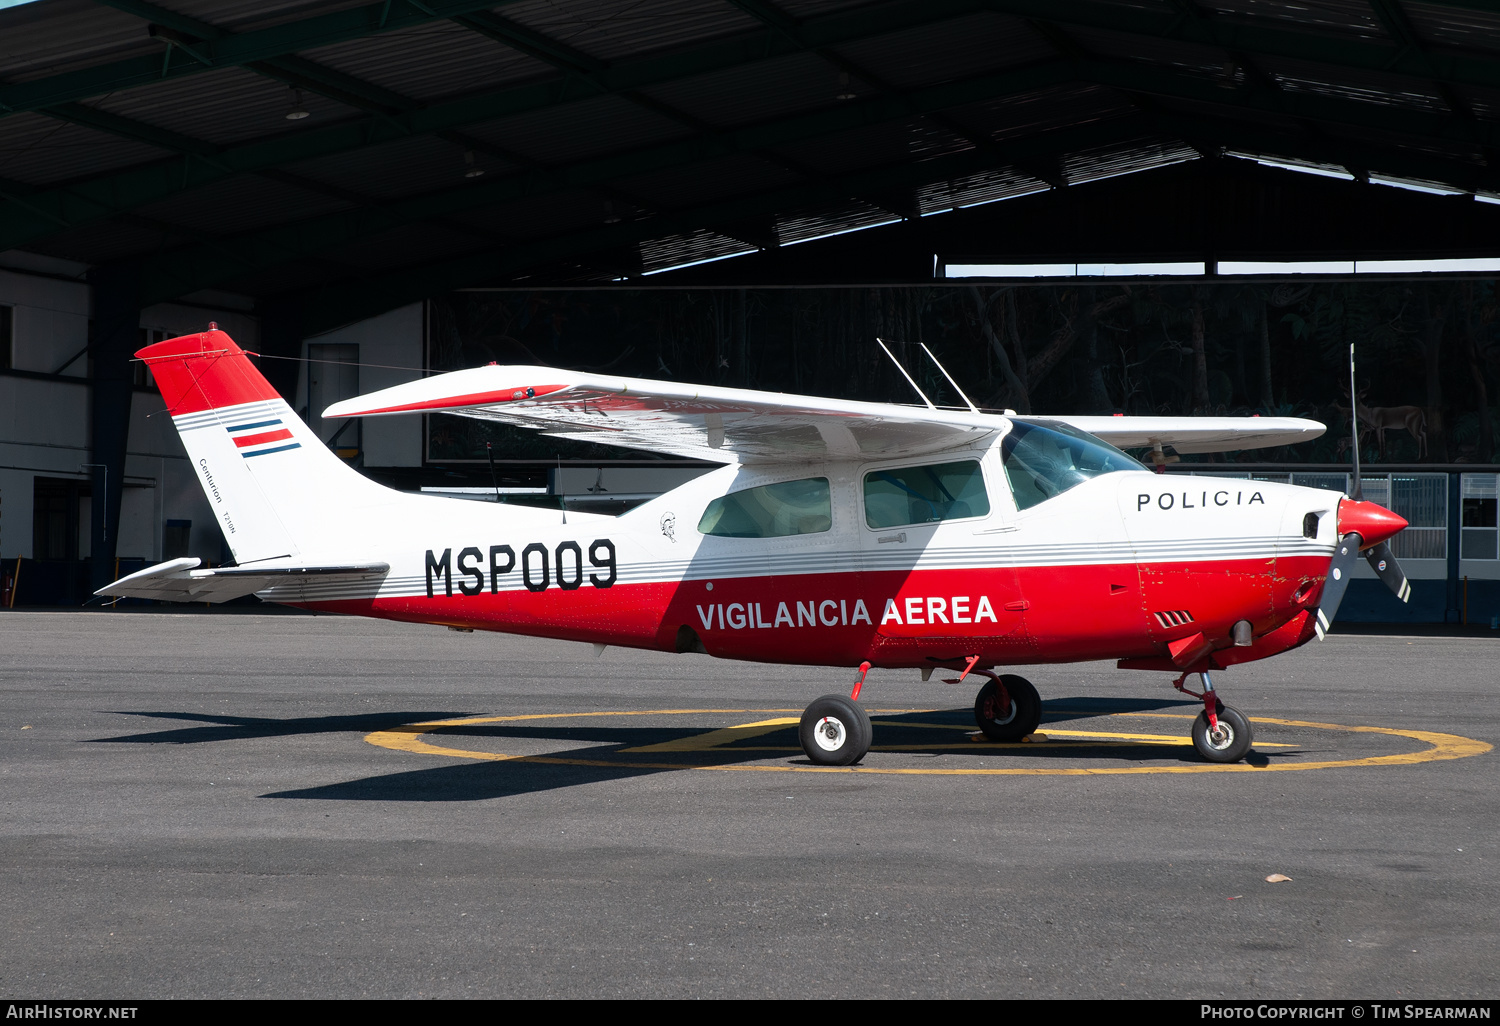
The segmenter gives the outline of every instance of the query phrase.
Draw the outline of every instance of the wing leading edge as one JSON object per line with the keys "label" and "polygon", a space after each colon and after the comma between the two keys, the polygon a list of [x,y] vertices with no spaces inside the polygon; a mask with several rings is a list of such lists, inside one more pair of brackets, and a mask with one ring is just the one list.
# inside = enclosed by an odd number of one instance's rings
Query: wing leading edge
{"label": "wing leading edge", "polygon": [[[326,418],[443,412],[526,428],[554,436],[724,463],[764,464],[915,457],[986,444],[1009,426],[1008,416],[824,398],[714,386],[606,376],[541,367],[494,365],[436,375],[333,404],[323,414]],[[1199,418],[1066,416],[1033,419],[1061,421],[1125,449],[1169,445],[1181,452],[1216,452],[1284,445],[1316,438],[1324,432],[1323,424],[1296,418]]]}

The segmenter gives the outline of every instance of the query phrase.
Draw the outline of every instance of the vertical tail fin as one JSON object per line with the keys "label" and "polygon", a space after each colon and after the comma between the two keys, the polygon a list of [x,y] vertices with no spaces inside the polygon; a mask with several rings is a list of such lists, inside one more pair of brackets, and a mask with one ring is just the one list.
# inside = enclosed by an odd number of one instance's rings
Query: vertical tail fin
{"label": "vertical tail fin", "polygon": [[290,408],[226,332],[216,329],[162,341],[136,352],[149,365],[230,549],[240,564],[283,557],[304,559],[327,547],[340,519],[330,515],[371,490],[385,491],[340,461]]}

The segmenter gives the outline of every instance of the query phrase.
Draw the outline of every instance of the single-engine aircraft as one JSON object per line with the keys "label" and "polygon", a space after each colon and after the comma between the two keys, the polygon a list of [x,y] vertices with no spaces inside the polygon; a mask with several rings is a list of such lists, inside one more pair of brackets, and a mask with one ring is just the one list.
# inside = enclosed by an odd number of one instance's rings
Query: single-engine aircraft
{"label": "single-engine aircraft", "polygon": [[[852,401],[618,377],[537,366],[488,366],[434,375],[331,405],[324,417],[372,417],[442,411],[579,439],[717,462],[724,465],[616,517],[398,492],[368,480],[338,458],[278,395],[228,333],[212,328],[142,349],[237,565],[202,569],[197,558],[172,559],[117,580],[97,594],[213,603],[254,593],[266,601],[349,614],[727,658],[859,669],[854,690],[813,700],[800,720],[800,744],[817,765],[854,765],[872,746],[871,720],[857,700],[870,667],[952,671],[984,679],[974,706],[977,725],[993,741],[1017,742],[1036,731],[1042,711],[1037,690],[1021,676],[993,672],[1007,665],[1115,659],[1121,667],[1174,673],[1176,688],[1204,702],[1190,734],[1207,761],[1236,762],[1251,749],[1251,724],[1216,695],[1210,672],[1289,651],[1328,630],[1361,551],[1403,601],[1410,590],[1387,542],[1407,521],[1378,505],[1327,491],[1267,482],[1154,473],[1121,448],[1207,452],[1281,445],[1318,437],[1324,425],[1294,418],[1040,417]],[[1202,692],[1184,687],[1197,674]]]}

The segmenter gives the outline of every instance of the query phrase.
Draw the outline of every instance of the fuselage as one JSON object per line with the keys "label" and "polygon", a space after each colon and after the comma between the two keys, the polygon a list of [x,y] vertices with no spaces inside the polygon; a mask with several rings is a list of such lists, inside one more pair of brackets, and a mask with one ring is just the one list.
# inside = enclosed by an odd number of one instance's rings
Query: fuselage
{"label": "fuselage", "polygon": [[[282,586],[260,593],[268,600],[348,613],[633,647],[704,652],[718,657],[803,664],[929,667],[977,658],[984,665],[1116,659],[1144,668],[1185,668],[1180,647],[1195,638],[1193,658],[1223,665],[1271,655],[1304,642],[1337,538],[1338,493],[1263,482],[1122,470],[1079,480],[1052,497],[1025,499],[997,439],[987,447],[945,452],[940,463],[978,465],[985,493],[929,522],[891,523],[915,516],[882,508],[870,482],[905,480],[924,460],[723,467],[617,517],[386,493],[330,531],[323,546],[390,563],[390,574],[373,582]],[[826,480],[827,510],[789,535],[715,534],[710,508],[720,497]],[[1254,644],[1233,648],[1231,633],[1239,621],[1248,621]]]}
{"label": "fuselage", "polygon": [[[1247,480],[1154,474],[1098,435],[1061,420],[897,407],[648,381],[569,378],[553,368],[483,368],[425,379],[376,393],[338,415],[395,415],[435,409],[467,409],[543,431],[723,459],[726,465],[617,517],[413,495],[382,487],[341,462],[284,402],[229,336],[212,328],[142,349],[237,567],[199,570],[194,559],[168,561],[130,576],[108,593],[191,600],[204,588],[325,610],[623,646],[701,652],[727,658],[824,665],[981,666],[1114,658],[1124,666],[1196,672],[1272,655],[1307,641],[1340,529],[1367,548],[1406,524],[1373,504],[1350,504],[1336,493]],[[1311,422],[1181,423],[1169,418],[1111,418],[1094,429],[1135,445],[1164,433],[1199,446],[1321,432]]]}

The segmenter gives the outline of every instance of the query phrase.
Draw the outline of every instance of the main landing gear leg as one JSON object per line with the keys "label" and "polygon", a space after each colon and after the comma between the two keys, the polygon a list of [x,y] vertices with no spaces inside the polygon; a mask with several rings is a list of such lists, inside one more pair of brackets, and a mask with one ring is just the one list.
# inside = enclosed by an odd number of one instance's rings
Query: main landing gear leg
{"label": "main landing gear leg", "polygon": [[799,729],[799,740],[809,759],[819,765],[846,766],[858,763],[867,753],[872,743],[872,726],[868,713],[856,703],[871,665],[864,661],[859,668],[859,676],[849,697],[841,695],[825,695],[808,706],[801,718]]}
{"label": "main landing gear leg", "polygon": [[1180,692],[1202,700],[1205,708],[1195,720],[1192,727],[1193,743],[1200,755],[1211,762],[1230,763],[1239,761],[1249,752],[1253,739],[1249,720],[1234,709],[1225,705],[1219,700],[1207,671],[1198,671],[1204,689],[1201,694],[1188,689],[1183,685],[1190,672],[1185,672],[1172,684]]}
{"label": "main landing gear leg", "polygon": [[[1011,674],[998,676],[987,670],[973,669],[972,660],[964,675],[971,672],[980,674],[990,679],[977,694],[974,709],[976,724],[990,740],[1002,742],[1018,742],[1036,731],[1039,724],[1042,710],[1040,697],[1033,685],[1023,677]],[[961,677],[952,683],[962,681]]]}

